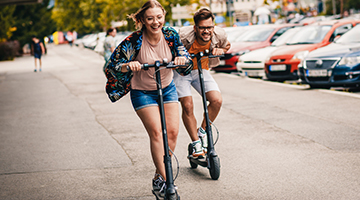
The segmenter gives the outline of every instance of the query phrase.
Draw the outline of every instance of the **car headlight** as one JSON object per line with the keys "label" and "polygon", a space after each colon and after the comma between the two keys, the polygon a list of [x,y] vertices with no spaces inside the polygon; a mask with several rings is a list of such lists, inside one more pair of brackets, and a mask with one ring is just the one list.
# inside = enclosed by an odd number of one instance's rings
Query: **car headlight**
{"label": "car headlight", "polygon": [[294,59],[300,60],[300,61],[304,60],[304,58],[308,55],[309,51],[301,51],[297,53],[292,57],[292,61]]}
{"label": "car headlight", "polygon": [[339,65],[351,65],[355,64],[360,63],[360,56],[355,56],[351,57],[344,57],[340,60]]}

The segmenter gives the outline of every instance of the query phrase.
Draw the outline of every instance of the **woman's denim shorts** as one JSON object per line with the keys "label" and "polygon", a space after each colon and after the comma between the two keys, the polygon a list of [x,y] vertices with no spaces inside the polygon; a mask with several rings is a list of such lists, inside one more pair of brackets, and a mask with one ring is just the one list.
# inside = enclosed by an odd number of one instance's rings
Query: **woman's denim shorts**
{"label": "woman's denim shorts", "polygon": [[[151,106],[158,106],[158,91],[156,90],[149,91],[141,90],[131,90],[130,93],[131,101],[133,106],[136,111],[143,108]],[[173,81],[168,85],[168,86],[162,89],[163,94],[163,98],[164,104],[167,103],[178,102],[178,97],[175,85]]]}

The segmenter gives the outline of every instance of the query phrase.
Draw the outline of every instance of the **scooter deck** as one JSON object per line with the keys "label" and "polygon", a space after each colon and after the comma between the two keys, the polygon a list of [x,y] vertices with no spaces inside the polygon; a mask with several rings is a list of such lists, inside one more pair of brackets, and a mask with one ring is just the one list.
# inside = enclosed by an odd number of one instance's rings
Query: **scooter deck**
{"label": "scooter deck", "polygon": [[190,161],[203,167],[207,167],[208,165],[207,158],[208,160],[207,155],[204,157],[199,158],[195,158],[191,155],[189,155],[188,158]]}

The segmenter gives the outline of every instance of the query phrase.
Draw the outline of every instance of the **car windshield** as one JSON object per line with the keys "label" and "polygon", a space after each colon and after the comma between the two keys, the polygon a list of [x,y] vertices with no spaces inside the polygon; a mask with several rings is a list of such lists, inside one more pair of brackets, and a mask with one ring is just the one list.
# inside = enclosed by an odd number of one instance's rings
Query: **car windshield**
{"label": "car windshield", "polygon": [[242,37],[240,36],[246,32],[246,29],[244,28],[232,28],[230,29],[225,29],[226,32],[228,37],[227,38],[230,43],[235,42],[237,38]]}
{"label": "car windshield", "polygon": [[249,30],[242,34],[242,37],[238,37],[235,42],[256,42],[265,41],[271,34],[275,29],[273,28],[257,28],[255,29]]}
{"label": "car windshield", "polygon": [[327,33],[328,33],[332,26],[331,25],[327,25],[317,26],[313,25],[315,26],[308,26],[303,28],[294,35],[286,44],[290,45],[303,44],[313,44],[320,43],[324,38]]}
{"label": "car windshield", "polygon": [[334,42],[337,43],[360,43],[360,25],[357,25],[357,26],[353,28],[340,37],[339,39]]}
{"label": "car windshield", "polygon": [[289,29],[275,40],[271,45],[272,46],[278,46],[285,45],[287,41],[289,41],[301,28],[299,27],[295,27],[297,28],[293,28]]}

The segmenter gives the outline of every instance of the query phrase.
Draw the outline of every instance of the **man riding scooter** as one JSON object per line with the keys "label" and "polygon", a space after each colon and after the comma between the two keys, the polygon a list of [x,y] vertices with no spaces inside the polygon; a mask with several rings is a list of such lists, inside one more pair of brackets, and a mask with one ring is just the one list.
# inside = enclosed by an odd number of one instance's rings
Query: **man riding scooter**
{"label": "man riding scooter", "polygon": [[[193,18],[194,18],[195,25],[181,28],[179,31],[180,39],[190,54],[195,54],[209,50],[214,55],[221,55],[230,49],[230,43],[225,32],[222,28],[214,26],[214,16],[212,12],[206,8],[202,8],[195,13]],[[206,125],[204,118],[201,125],[198,129],[197,126],[197,122],[193,110],[193,101],[191,91],[191,85],[200,95],[201,89],[197,65],[197,59],[193,58],[194,67],[190,75],[186,76],[180,76],[174,73],[174,79],[182,109],[182,118],[186,129],[192,141],[193,147],[193,151],[192,156],[195,158],[203,158],[208,147],[205,129]],[[216,67],[220,62],[219,58],[206,58],[201,60],[203,68],[206,98],[209,102],[208,108],[209,118],[212,122],[215,120],[220,110],[222,103],[222,97],[218,86],[209,71],[209,67]]]}

